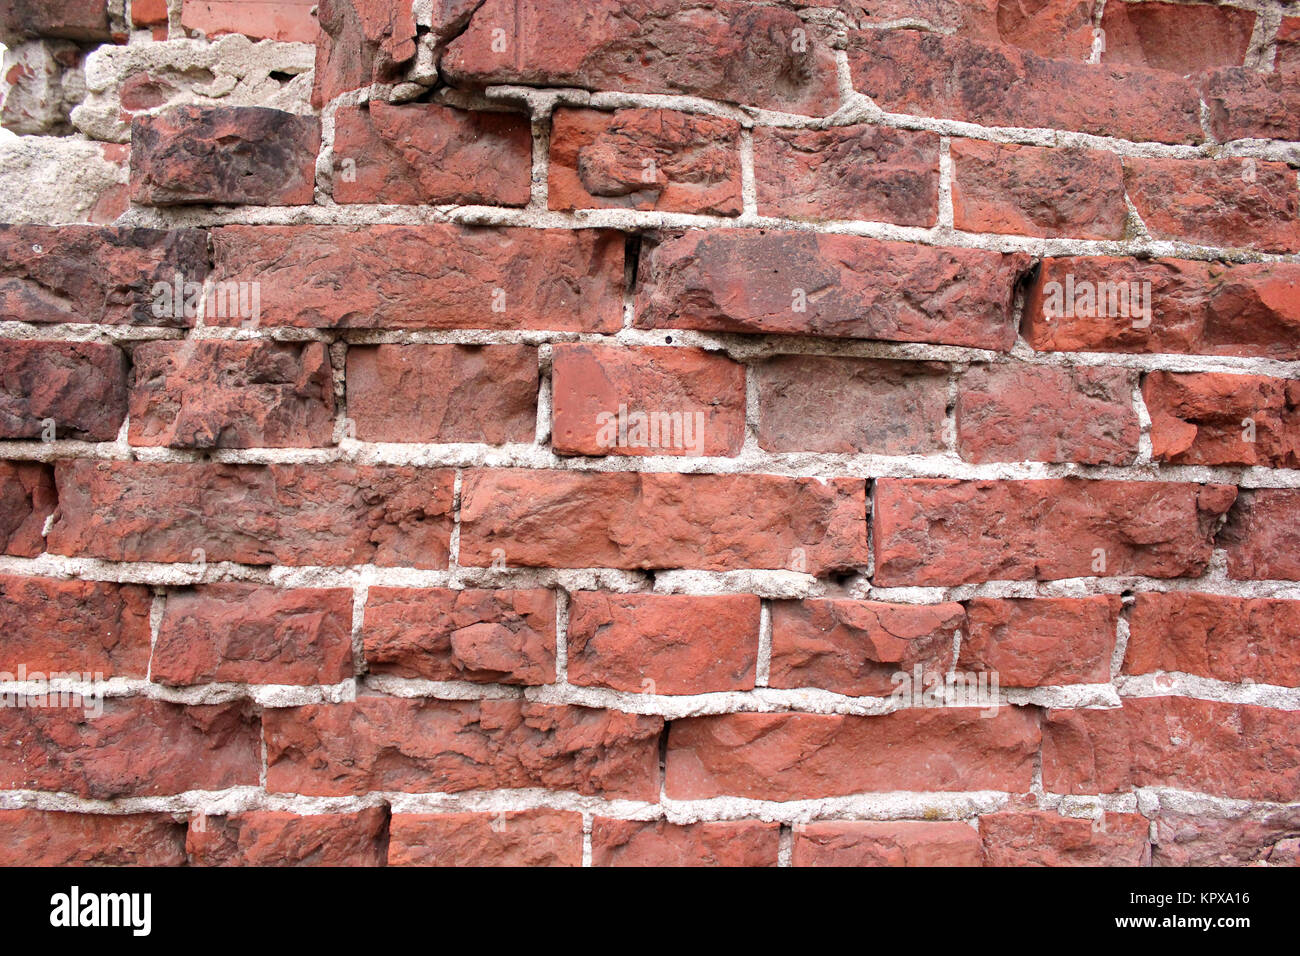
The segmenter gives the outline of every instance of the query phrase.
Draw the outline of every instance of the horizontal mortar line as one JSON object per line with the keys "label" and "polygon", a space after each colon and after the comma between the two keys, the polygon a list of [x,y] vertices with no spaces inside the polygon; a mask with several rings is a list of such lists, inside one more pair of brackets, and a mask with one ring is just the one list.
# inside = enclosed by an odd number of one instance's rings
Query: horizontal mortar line
{"label": "horizontal mortar line", "polygon": [[614,333],[513,329],[319,329],[266,325],[252,329],[199,326],[188,329],[81,323],[51,325],[0,321],[0,340],[132,343],[144,341],[251,341],[344,343],[355,347],[384,344],[420,345],[455,344],[483,345],[504,344],[542,345],[580,343],[626,346],[702,348],[722,351],[738,361],[756,365],[779,353],[933,362],[1008,364],[1065,367],[1080,365],[1125,367],[1143,371],[1224,372],[1300,379],[1300,362],[1261,357],[1162,353],[1070,351],[1037,351],[1021,340],[1009,352],[921,342],[893,342],[876,339],[829,338],[816,335],[711,332],[685,329],[621,329]]}
{"label": "horizontal mortar line", "polygon": [[[922,819],[968,820],[1004,809],[1019,810],[1013,803],[1025,795],[1003,791],[888,791],[786,801],[764,800],[732,796],[685,800],[663,797],[659,802],[578,794],[574,791],[536,788],[416,793],[376,790],[360,796],[330,797],[270,792],[255,786],[238,786],[215,791],[188,791],[174,795],[93,799],[66,792],[19,789],[0,791],[0,808],[107,814],[156,813],[226,815],[259,810],[290,812],[305,815],[348,813],[388,805],[395,814],[480,812],[494,813],[547,808],[633,820],[664,819],[675,824],[747,819],[798,824],[825,821],[898,821]],[[1144,797],[1161,804],[1192,803],[1206,815],[1226,819],[1264,819],[1270,814],[1300,811],[1300,804],[1224,797],[1167,787],[1144,787],[1125,792],[1086,795],[1043,793],[1037,806],[1023,810],[1045,809],[1080,818],[1094,817],[1097,811],[1138,812]]]}
{"label": "horizontal mortar line", "polygon": [[689,569],[646,570],[602,568],[460,567],[454,570],[404,567],[251,565],[237,562],[127,562],[46,553],[34,558],[0,555],[0,573],[165,587],[184,587],[222,582],[249,582],[284,588],[353,588],[362,583],[375,587],[440,588],[561,588],[567,591],[588,590],[655,593],[698,594],[746,593],[768,598],[841,597],[927,605],[985,597],[1070,597],[1101,593],[1193,591],[1232,597],[1300,599],[1300,581],[1257,579],[1226,579],[1220,569],[1198,578],[1157,578],[1138,575],[1060,579],[1050,581],[1004,580],[949,586],[868,587],[862,594],[848,593],[805,572],[753,569],[721,572]]}
{"label": "horizontal mortar line", "polygon": [[1175,258],[1227,262],[1300,262],[1300,252],[1278,253],[1155,239],[1098,240],[1074,238],[1041,238],[967,232],[939,227],[912,227],[883,222],[850,220],[807,221],[767,216],[720,217],[694,214],[595,208],[573,213],[490,206],[410,206],[387,204],[350,204],[339,206],[264,207],[233,206],[220,209],[134,206],[117,221],[117,225],[162,228],[201,228],[228,225],[330,225],[353,226],[453,224],[544,229],[607,229],[623,231],[653,231],[695,228],[738,231],[783,230],[897,241],[936,247],[963,248],[1004,253],[1019,252],[1037,256],[1095,256]]}
{"label": "horizontal mortar line", "polygon": [[1159,464],[1093,465],[1022,462],[968,463],[948,454],[894,456],[821,452],[762,452],[750,448],[735,456],[644,455],[570,456],[554,453],[548,446],[524,443],[500,445],[473,443],[387,443],[344,440],[335,446],[312,448],[263,448],[192,450],[121,444],[117,442],[90,443],[64,439],[49,442],[0,440],[0,459],[49,462],[75,460],[136,462],[143,464],[319,465],[340,463],[364,466],[487,469],[518,469],[575,473],[613,473],[775,477],[818,480],[941,479],[973,481],[1026,481],[1071,478],[1096,481],[1202,483],[1230,484],[1243,488],[1300,488],[1300,470],[1261,466],[1215,466]]}

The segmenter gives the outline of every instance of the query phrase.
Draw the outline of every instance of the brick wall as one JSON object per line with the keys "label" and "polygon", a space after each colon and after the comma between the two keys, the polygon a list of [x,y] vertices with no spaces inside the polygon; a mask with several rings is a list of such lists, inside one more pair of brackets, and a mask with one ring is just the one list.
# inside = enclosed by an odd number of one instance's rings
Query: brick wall
{"label": "brick wall", "polygon": [[1300,3],[1254,0],[1215,4],[1071,0],[754,0],[207,0],[2,0],[8,136],[0,147],[0,625],[0,861],[7,863],[692,864],[1295,864],[1300,834]]}

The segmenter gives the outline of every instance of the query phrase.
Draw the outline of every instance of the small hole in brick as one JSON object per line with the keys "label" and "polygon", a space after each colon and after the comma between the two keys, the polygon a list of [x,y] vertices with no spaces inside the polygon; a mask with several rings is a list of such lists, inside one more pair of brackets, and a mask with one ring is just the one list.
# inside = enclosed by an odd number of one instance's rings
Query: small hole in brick
{"label": "small hole in brick", "polygon": [[666,337],[666,343],[668,344],[672,344],[673,339],[671,335],[667,336]]}

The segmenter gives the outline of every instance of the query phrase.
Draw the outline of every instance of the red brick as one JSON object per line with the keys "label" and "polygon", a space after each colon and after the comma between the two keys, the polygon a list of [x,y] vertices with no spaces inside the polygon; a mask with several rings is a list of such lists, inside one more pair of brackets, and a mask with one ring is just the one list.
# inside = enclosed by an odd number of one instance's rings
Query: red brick
{"label": "red brick", "polygon": [[260,107],[205,107],[182,104],[157,114],[135,116],[131,122],[131,199],[142,204],[159,206],[204,203],[267,205],[299,205],[313,202],[316,158],[321,143],[319,119]]}
{"label": "red brick", "polygon": [[227,816],[191,816],[186,843],[191,864],[202,866],[382,866],[386,858],[387,808],[379,807],[351,813],[303,815],[276,811],[254,811]]}
{"label": "red brick", "polygon": [[515,684],[542,684],[554,682],[556,674],[556,608],[554,592],[544,589],[512,590],[369,588],[362,632],[366,660],[371,673],[434,680],[455,680]]}
{"label": "red brick", "polygon": [[583,853],[582,815],[578,813],[541,809],[497,813],[395,814],[392,819],[387,863],[392,866],[523,867],[581,866]]}
{"label": "red brick", "polygon": [[1218,541],[1228,549],[1228,577],[1242,579],[1273,579],[1300,580],[1300,489],[1264,489],[1242,490]]}
{"label": "red brick", "polygon": [[460,563],[482,568],[503,554],[506,565],[531,567],[692,568],[715,570],[788,567],[798,561],[810,575],[866,564],[865,488],[862,480],[789,478],[763,475],[694,475],[638,473],[589,473],[515,469],[466,472],[462,486]]}
{"label": "red brick", "polygon": [[982,866],[982,854],[979,835],[974,828],[963,822],[855,822],[834,822],[828,821],[801,825],[794,828],[792,864],[797,867],[829,867]]}
{"label": "red brick", "polygon": [[1285,686],[1300,686],[1300,645],[1293,636],[1300,633],[1300,601],[1243,598],[1182,591],[1138,594],[1130,619],[1130,633],[1124,665],[1126,674],[1142,674],[1160,671],[1184,673],[1231,682],[1254,681]]}
{"label": "red brick", "polygon": [[1300,17],[1282,17],[1276,39],[1275,70],[1282,75],[1300,71]]}
{"label": "red brick", "polygon": [[[257,39],[268,39],[288,42],[315,43],[319,32],[319,26],[312,12],[318,0],[184,0],[181,21],[186,31],[197,31],[209,36],[237,33]],[[133,11],[139,0],[133,0]]]}
{"label": "red brick", "polygon": [[540,787],[617,798],[655,801],[659,789],[658,747],[662,718],[575,707],[534,704],[517,699],[465,701],[363,697],[352,703],[326,704],[265,711],[268,791],[325,796],[359,795],[371,791],[433,792]]}
{"label": "red brick", "polygon": [[447,470],[331,464],[305,465],[182,464],[84,461],[59,461],[56,470],[60,508],[48,539],[51,552],[121,561],[195,561],[194,550],[203,550],[202,560],[265,564],[348,565],[369,563],[433,568],[446,567],[450,535],[453,474]]}
{"label": "red brick", "polygon": [[[1290,263],[1252,263],[1236,265],[1173,259],[1141,260],[1105,257],[1089,258],[1046,258],[1034,283],[1026,291],[1025,337],[1035,350],[1179,353],[1251,356],[1288,360],[1300,359],[1300,266]],[[1087,293],[1107,298],[1122,285],[1135,286],[1140,298],[1148,299],[1149,315],[1124,317],[1108,315],[1100,308],[1087,308]],[[1071,275],[1077,306],[1072,315],[1063,310],[1048,314],[1049,295],[1055,283],[1055,296],[1068,306],[1064,293]],[[1143,296],[1143,283],[1151,284]]]}
{"label": "red brick", "polygon": [[1293,803],[1300,794],[1300,713],[1269,708],[1176,697],[1126,698],[1121,709],[1047,710],[1043,726],[1042,781],[1047,792],[1086,794],[1126,792],[1135,787],[1169,787],[1219,796]]}
{"label": "red brick", "polygon": [[408,442],[531,442],[535,435],[539,372],[536,348],[519,345],[382,345],[349,348],[347,359],[347,415],[355,424],[356,438],[365,441]]}
{"label": "red brick", "polygon": [[1099,818],[1080,818],[1060,816],[1046,811],[1012,811],[984,815],[978,820],[986,865],[1009,867],[1040,866],[1146,866],[1150,865],[1149,822],[1141,814],[1108,812]]}
{"label": "red brick", "polygon": [[1209,126],[1216,138],[1225,141],[1244,138],[1292,140],[1300,138],[1300,75],[1293,71],[1268,74],[1252,69],[1237,67],[1215,71],[1204,78],[1201,87],[1201,94],[1209,109]]}
{"label": "red brick", "polygon": [[862,125],[817,130],[757,127],[753,135],[753,157],[759,214],[809,220],[845,219],[889,222],[904,225],[930,227],[936,223],[938,211],[939,137],[935,133]]}
{"label": "red brick", "polygon": [[104,0],[0,0],[0,40],[11,46],[23,37],[53,37],[88,42],[103,42],[112,39],[108,15],[108,6]]}
{"label": "red brick", "polygon": [[1013,287],[1030,262],[1026,256],[969,249],[949,249],[845,235],[779,231],[694,232],[668,237],[641,252],[636,324],[640,328],[682,328],[721,332],[796,334],[925,342],[1009,350],[1016,340],[1012,314]]}
{"label": "red brick", "polygon": [[[1020,481],[965,481],[942,479],[880,479],[875,484],[873,512],[877,586],[950,585],[992,580],[1037,580],[1138,574],[1156,577],[1200,576],[1209,563],[1217,519],[1230,508],[1237,489],[1230,486],[1141,481],[1131,482],[1067,478]],[[1098,566],[1097,548],[1104,552],[1105,568]]]}
{"label": "red brick", "polygon": [[26,866],[179,866],[186,862],[184,849],[185,825],[165,813],[147,813],[103,815],[18,809],[0,811],[0,864],[7,867]]}
{"label": "red brick", "polygon": [[0,632],[5,635],[0,667],[14,679],[19,665],[25,665],[27,672],[76,672],[80,674],[99,674],[105,679],[118,676],[143,678],[149,668],[151,591],[144,586],[99,582],[0,575]]}
{"label": "red brick", "polygon": [[604,455],[700,455],[733,456],[739,453],[745,438],[745,368],[721,354],[691,348],[623,347],[575,343],[552,346],[553,448],[561,454]]}
{"label": "red brick", "polygon": [[596,816],[592,825],[592,866],[668,867],[757,867],[778,865],[779,824],[754,821],[723,821],[676,825],[663,821],[633,821]]}
{"label": "red brick", "polygon": [[1224,465],[1255,465],[1286,468],[1300,468],[1300,382],[1264,376],[1217,373],[1178,373],[1155,371],[1144,377],[1143,396],[1151,417],[1150,432],[1153,458],[1179,464]]}
{"label": "red brick", "polygon": [[1132,399],[1135,375],[1125,369],[1084,366],[1061,367],[1005,364],[973,366],[960,377],[956,407],[957,441],[960,455],[969,462],[1033,461],[1123,465],[1131,463],[1137,455],[1140,430]]}
{"label": "red brick", "polygon": [[80,226],[0,225],[0,320],[39,323],[87,323],[160,326],[193,325],[193,316],[176,316],[157,308],[156,286],[171,286],[178,272],[186,282],[202,283],[208,272],[207,238],[204,231]]}
{"label": "red brick", "polygon": [[1106,4],[1101,23],[1105,40],[1101,63],[1143,66],[1184,75],[1219,66],[1241,65],[1249,47],[1256,16],[1253,11],[1218,5],[1150,2],[1120,2]]}
{"label": "red brick", "polygon": [[744,103],[766,108],[813,115],[828,115],[838,107],[834,54],[823,31],[788,8],[725,0],[684,3],[679,0],[600,0],[576,5],[564,0],[487,0],[474,15],[467,31],[452,42],[439,68],[452,85],[484,86],[506,84],[571,87],[639,93],[677,93]]}
{"label": "red brick", "polygon": [[551,209],[621,208],[735,216],[742,210],[739,146],[740,126],[736,121],[712,116],[657,109],[622,109],[609,112],[561,107],[552,116],[548,203]]}
{"label": "red brick", "polygon": [[1156,821],[1156,835],[1152,866],[1235,866],[1264,864],[1290,866],[1300,865],[1300,815],[1292,807],[1236,819],[1220,819],[1200,813],[1161,812]]}
{"label": "red brick", "polygon": [[693,596],[670,594],[610,594],[580,590],[572,595],[569,614],[568,643],[568,682],[578,685],[608,687],[616,690],[654,694],[690,694],[754,689],[759,639],[760,598],[752,595]]}
{"label": "red brick", "polygon": [[150,675],[155,682],[179,686],[215,682],[297,685],[334,684],[353,677],[351,634],[352,589],[279,589],[239,582],[225,582],[169,593],[153,653]]}
{"label": "red brick", "polygon": [[140,343],[133,352],[134,384],[130,396],[130,423],[127,439],[135,445],[187,448],[310,447],[332,444],[335,414],[333,375],[326,345],[318,342],[298,343],[259,341],[160,341]]}
{"label": "red brick", "polygon": [[667,795],[672,799],[699,799],[728,795],[767,800],[794,800],[893,790],[943,791],[990,790],[1024,791],[1029,788],[1040,737],[1035,714],[1025,709],[1003,707],[992,719],[973,708],[913,709],[875,717],[802,714],[736,714],[688,718],[671,722],[667,755]]}
{"label": "red brick", "polygon": [[1162,72],[1136,67],[1093,66],[1073,59],[1048,59],[1007,46],[991,46],[956,37],[909,30],[865,30],[850,36],[848,54],[854,87],[885,110],[971,122],[989,126],[1036,127],[1042,125],[1125,139],[1174,143],[1200,143],[1199,98],[1192,82]]}
{"label": "red brick", "polygon": [[[412,0],[318,0],[317,17],[320,29],[317,39],[312,106],[319,110],[342,93],[376,83],[391,83],[401,78],[404,63],[415,57],[417,44]],[[466,18],[473,11],[473,0],[440,0],[434,7],[434,36]]]}
{"label": "red brick", "polygon": [[1044,56],[1082,60],[1087,58],[1093,42],[1093,0],[1035,0],[1027,4],[1014,0],[964,0],[960,4],[947,0],[880,0],[862,12],[861,22],[884,24],[901,20],[922,21],[932,30],[993,44],[1006,44],[1037,52]]}
{"label": "red brick", "polygon": [[953,663],[953,634],[964,625],[964,612],[960,604],[910,605],[845,599],[774,602],[771,613],[771,655],[769,685],[778,688],[818,688],[852,696],[891,695],[899,686],[896,674],[911,674],[918,665],[926,672],[947,673]]}
{"label": "red brick", "polygon": [[[126,359],[117,347],[102,344],[8,340],[0,343],[0,439],[23,439],[56,437],[95,441],[114,441],[126,414]],[[53,433],[47,431],[47,422],[53,422]]]}
{"label": "red brick", "polygon": [[176,794],[194,790],[220,790],[236,786],[257,786],[262,762],[257,719],[243,703],[202,706],[184,706],[139,697],[103,699],[103,714],[93,717],[88,700],[69,707],[43,709],[0,707],[0,787],[66,792],[96,800]]}
{"label": "red brick", "polygon": [[776,355],[754,367],[759,399],[758,443],[765,450],[777,452],[805,451],[894,455],[941,453],[948,391],[949,367],[940,363],[867,359],[811,355]]}
{"label": "red brick", "polygon": [[1123,239],[1128,211],[1124,199],[1123,169],[1118,155],[1108,151],[1068,148],[1049,148],[958,139],[951,144],[953,167],[952,197],[955,228],[972,232],[1097,239]]}
{"label": "red brick", "polygon": [[528,117],[515,113],[470,111],[429,103],[394,105],[372,100],[366,109],[348,106],[338,109],[333,149],[334,165],[333,196],[338,203],[449,204],[481,204],[499,206],[525,206],[530,199],[532,134]]}
{"label": "red brick", "polygon": [[1124,157],[1125,189],[1151,235],[1158,239],[1173,239],[1209,245],[1252,248],[1267,251],[1284,252],[1300,250],[1300,198],[1297,194],[1297,173],[1284,164],[1251,159],[1194,160]]}
{"label": "red brick", "polygon": [[967,629],[962,642],[958,668],[967,671],[996,673],[1001,686],[1018,687],[1052,686],[1079,683],[1108,683],[1111,678],[1111,657],[1115,644],[1121,600],[1118,595],[1099,595],[1076,599],[1064,598],[1014,599],[976,598],[966,603]]}
{"label": "red brick", "polygon": [[44,529],[47,518],[54,512],[57,501],[53,473],[50,466],[38,463],[0,460],[0,553],[25,557],[34,557],[45,550]]}
{"label": "red brick", "polygon": [[212,230],[215,279],[222,281],[260,281],[263,324],[315,328],[501,329],[542,328],[559,331],[614,332],[622,327],[623,236],[610,232],[467,227],[441,223],[433,226],[379,226],[226,227]]}

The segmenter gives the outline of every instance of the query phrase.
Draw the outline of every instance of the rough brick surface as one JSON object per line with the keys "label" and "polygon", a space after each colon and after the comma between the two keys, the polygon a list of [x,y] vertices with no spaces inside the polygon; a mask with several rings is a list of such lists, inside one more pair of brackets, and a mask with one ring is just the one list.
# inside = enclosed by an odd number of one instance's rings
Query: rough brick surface
{"label": "rough brick surface", "polygon": [[42,0],[38,3],[27,0],[4,0],[0,5],[0,38],[7,43],[14,39],[31,36],[55,37],[92,42],[106,41],[111,38],[107,4],[102,0]]}
{"label": "rough brick surface", "polygon": [[1226,6],[1153,2],[1136,2],[1107,3],[1101,22],[1105,42],[1101,63],[1146,66],[1183,75],[1218,66],[1236,66],[1242,63],[1249,46],[1256,16],[1253,11]]}
{"label": "rough brick surface", "polygon": [[47,519],[53,512],[56,504],[56,493],[52,470],[47,466],[37,463],[0,460],[0,553],[32,558],[44,550],[44,530]]}
{"label": "rough brick surface", "polygon": [[1179,464],[1230,465],[1264,465],[1283,468],[1300,468],[1300,382],[1263,376],[1210,373],[1176,373],[1157,371],[1145,376],[1142,392],[1151,420],[1152,453],[1155,458]]}
{"label": "rough brick surface", "polygon": [[[1247,138],[1295,140],[1300,134],[1300,115],[1296,112],[1300,101],[1300,77],[1293,66],[1290,72],[1267,74],[1245,68],[1231,68],[1215,71],[1203,80],[1201,88],[1202,96],[1208,107],[1210,128],[1216,137],[1226,140]],[[1299,46],[1294,40],[1288,48],[1279,32],[1278,56],[1281,60],[1285,50]]]}
{"label": "rough brick surface", "polygon": [[385,863],[388,814],[383,807],[353,813],[304,815],[272,811],[257,811],[222,817],[210,816],[191,819],[186,841],[186,849],[192,864],[204,866],[377,866]]}
{"label": "rough brick surface", "polygon": [[1026,687],[1108,682],[1121,601],[1117,595],[1100,595],[1086,598],[998,599],[978,598],[966,603],[967,629],[962,642],[959,663],[962,670],[996,672],[1001,686]]}
{"label": "rough brick surface", "polygon": [[[312,0],[208,0],[183,0],[181,22],[184,29],[199,31],[209,36],[237,33],[254,38],[264,38],[289,42],[314,43],[320,29],[312,12],[317,4]],[[144,4],[134,0],[132,7],[133,16],[137,7]]]}
{"label": "rough brick surface", "polygon": [[905,822],[821,822],[797,827],[794,832],[792,864],[797,867],[813,867],[982,866],[982,856],[979,833],[967,824],[958,822]]}
{"label": "rough brick surface", "polygon": [[592,825],[592,866],[679,867],[687,866],[740,867],[775,866],[777,862],[779,830],[776,824],[747,821],[728,821],[675,825],[661,820],[642,822],[596,817]]}
{"label": "rough brick surface", "polygon": [[1300,489],[1260,489],[1242,493],[1219,539],[1228,552],[1228,572],[1230,577],[1300,580],[1300,504]]}
{"label": "rough brick surface", "polygon": [[8,341],[0,343],[0,439],[65,437],[93,441],[111,441],[116,437],[126,413],[126,362],[123,353],[113,346],[91,343],[71,343]]}
{"label": "rough brick surface", "polygon": [[185,825],[167,814],[155,813],[104,815],[33,810],[0,810],[0,865],[15,867],[21,866],[178,866],[185,863]]}
{"label": "rough brick surface", "polygon": [[1153,847],[1152,862],[1154,866],[1231,866],[1267,864],[1290,866],[1300,865],[1300,817],[1293,808],[1261,815],[1260,819],[1217,819],[1206,814],[1162,812],[1156,821],[1156,840]]}
{"label": "rough brick surface", "polygon": [[1144,866],[1150,863],[1151,851],[1148,839],[1149,821],[1139,814],[1106,812],[1095,818],[1066,817],[1047,812],[1001,812],[980,817],[979,824],[986,866]]}
{"label": "rough brick surface", "polygon": [[387,861],[392,866],[498,866],[521,867],[580,866],[583,853],[582,816],[576,813],[544,810],[498,813],[395,814],[392,820]]}

